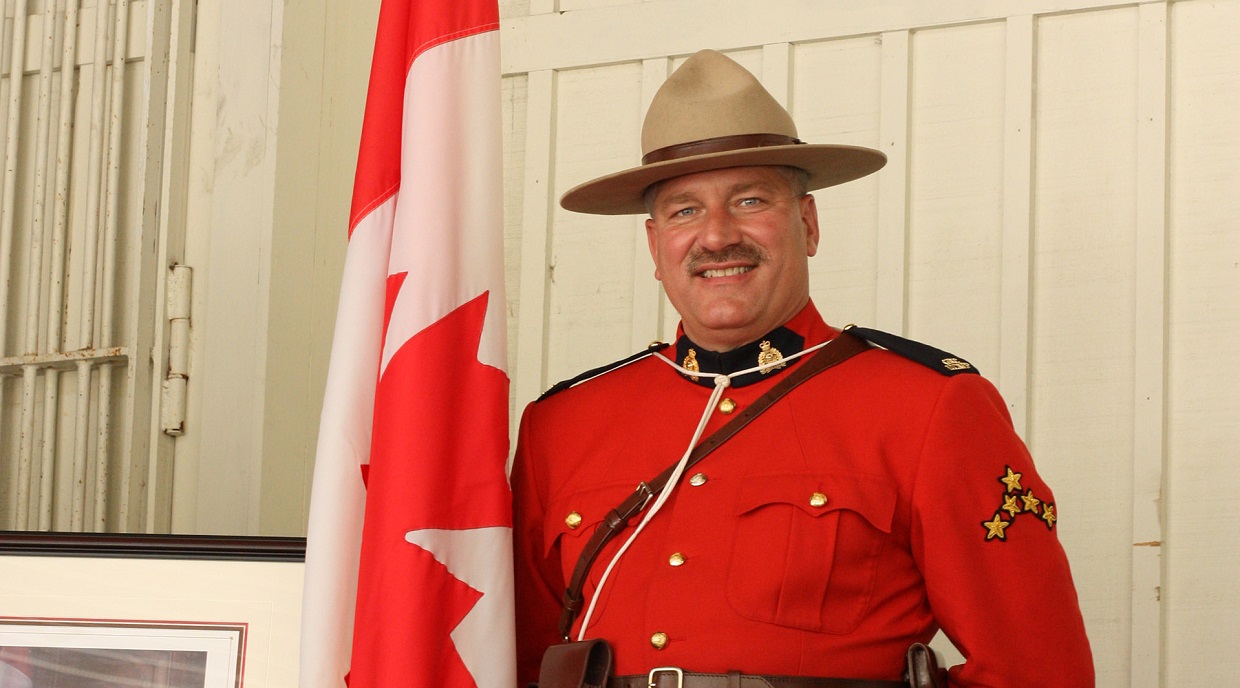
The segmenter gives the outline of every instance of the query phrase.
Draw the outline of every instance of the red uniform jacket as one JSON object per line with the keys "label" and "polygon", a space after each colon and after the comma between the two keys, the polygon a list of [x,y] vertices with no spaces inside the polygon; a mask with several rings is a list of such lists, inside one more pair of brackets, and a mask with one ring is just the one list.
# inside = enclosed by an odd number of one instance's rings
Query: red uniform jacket
{"label": "red uniform jacket", "polygon": [[[979,375],[946,376],[886,350],[873,349],[824,372],[790,393],[695,467],[618,563],[601,594],[586,637],[605,637],[615,649],[616,675],[643,674],[658,666],[678,666],[687,670],[899,680],[908,644],[928,641],[941,626],[967,660],[950,671],[955,686],[1093,686],[1092,660],[1069,567],[1056,533],[1058,513],[1052,492],[1040,478],[995,388]],[[650,356],[531,404],[524,413],[513,471],[519,683],[536,680],[542,651],[556,641],[561,596],[582,547],[609,508],[683,455],[711,391]],[[811,305],[784,326],[804,337],[807,346],[836,336]],[[798,361],[756,383],[725,390],[737,411],[749,405]],[[585,590],[587,604],[607,563],[631,530],[612,541],[596,561]],[[731,418],[714,408],[707,434]]]}

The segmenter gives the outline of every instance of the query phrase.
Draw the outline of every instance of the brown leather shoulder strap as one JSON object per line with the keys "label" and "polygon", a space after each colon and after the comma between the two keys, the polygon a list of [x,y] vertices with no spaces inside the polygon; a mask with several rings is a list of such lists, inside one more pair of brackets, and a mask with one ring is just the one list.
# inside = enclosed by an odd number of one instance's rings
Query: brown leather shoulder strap
{"label": "brown leather shoulder strap", "polygon": [[[846,328],[842,333],[805,362],[787,374],[784,378],[735,417],[696,446],[687,461],[686,470],[716,449],[771,406],[776,401],[816,374],[870,348],[867,342],[851,334]],[[640,483],[634,492],[619,505],[607,513],[603,521],[590,538],[577,561],[562,601],[563,610],[559,626],[562,638],[570,639],[571,626],[582,605],[583,599],[582,591],[587,573],[603,547],[627,525],[628,520],[642,511],[652,498],[665,487],[675,468],[674,463],[649,482]]]}

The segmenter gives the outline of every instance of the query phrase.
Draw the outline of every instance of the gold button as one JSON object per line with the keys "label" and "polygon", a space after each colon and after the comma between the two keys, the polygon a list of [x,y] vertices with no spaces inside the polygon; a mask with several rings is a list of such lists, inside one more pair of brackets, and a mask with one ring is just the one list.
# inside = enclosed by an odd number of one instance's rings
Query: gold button
{"label": "gold button", "polygon": [[579,527],[583,520],[581,515],[578,512],[574,511],[568,514],[565,519],[566,525],[571,529],[575,529]]}
{"label": "gold button", "polygon": [[707,482],[707,476],[703,473],[699,473],[701,472],[695,474],[690,478],[689,483],[692,486],[701,486]]}
{"label": "gold button", "polygon": [[682,566],[685,562],[685,557],[681,553],[677,552],[670,555],[669,560],[669,564],[674,567]]}
{"label": "gold button", "polygon": [[724,398],[719,402],[718,407],[719,411],[724,414],[730,414],[736,409],[736,403],[729,398]]}
{"label": "gold button", "polygon": [[650,638],[651,645],[657,650],[663,649],[668,644],[668,637],[666,633],[660,632],[655,632]]}
{"label": "gold button", "polygon": [[811,495],[809,502],[811,506],[818,508],[825,506],[829,500],[826,495],[820,492],[816,492]]}

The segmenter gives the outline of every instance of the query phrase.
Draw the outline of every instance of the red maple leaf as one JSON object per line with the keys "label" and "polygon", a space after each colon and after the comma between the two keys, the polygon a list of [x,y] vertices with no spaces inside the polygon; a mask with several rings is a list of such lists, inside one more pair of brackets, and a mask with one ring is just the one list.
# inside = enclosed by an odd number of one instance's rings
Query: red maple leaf
{"label": "red maple leaf", "polygon": [[[511,525],[511,497],[505,470],[508,447],[507,424],[507,378],[504,372],[478,362],[477,355],[489,295],[485,292],[408,339],[392,357],[377,386],[358,587],[358,596],[349,684],[355,688],[370,686],[476,686],[448,635],[483,594],[452,576],[431,554],[405,540],[407,531],[422,529],[466,529]],[[403,287],[404,275],[389,277],[389,316],[394,293]]]}

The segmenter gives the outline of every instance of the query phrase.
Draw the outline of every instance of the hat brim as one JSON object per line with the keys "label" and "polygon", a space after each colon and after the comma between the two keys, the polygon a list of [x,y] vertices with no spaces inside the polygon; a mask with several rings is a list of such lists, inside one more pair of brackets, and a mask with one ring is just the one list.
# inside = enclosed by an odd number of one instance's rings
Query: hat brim
{"label": "hat brim", "polygon": [[881,151],[865,147],[831,144],[793,144],[727,151],[680,158],[641,166],[597,178],[574,187],[563,194],[559,202],[563,208],[576,212],[605,215],[644,214],[646,210],[643,197],[645,190],[653,184],[675,177],[712,170],[744,166],[793,166],[809,173],[808,190],[821,189],[854,180],[877,171],[885,165],[887,158]]}

